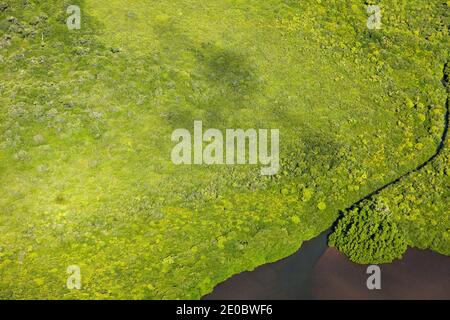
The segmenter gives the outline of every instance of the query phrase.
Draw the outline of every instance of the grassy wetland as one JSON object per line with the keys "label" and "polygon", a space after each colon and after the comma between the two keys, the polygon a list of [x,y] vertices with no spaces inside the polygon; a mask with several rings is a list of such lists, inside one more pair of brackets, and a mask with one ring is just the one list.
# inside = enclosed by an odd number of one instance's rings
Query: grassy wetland
{"label": "grassy wetland", "polygon": [[[444,133],[448,124],[449,34],[449,1],[397,1],[191,0],[154,1],[100,0],[66,1],[0,0],[0,292],[1,299],[199,299],[230,276],[285,257],[299,249],[303,241],[313,239],[340,219],[329,242],[357,263],[386,263],[400,258],[407,247],[429,249],[450,256],[449,175],[449,141]],[[201,120],[207,128],[275,128],[280,130],[280,170],[275,176],[261,176],[259,167],[243,165],[182,166],[171,163],[172,132],[179,128],[192,128],[195,120]],[[382,29],[368,29],[367,5],[376,4],[382,8]],[[67,266],[80,266],[82,290],[67,290]],[[81,10],[81,29],[68,31],[66,8],[76,4]],[[356,202],[403,175],[401,179],[353,208]]]}

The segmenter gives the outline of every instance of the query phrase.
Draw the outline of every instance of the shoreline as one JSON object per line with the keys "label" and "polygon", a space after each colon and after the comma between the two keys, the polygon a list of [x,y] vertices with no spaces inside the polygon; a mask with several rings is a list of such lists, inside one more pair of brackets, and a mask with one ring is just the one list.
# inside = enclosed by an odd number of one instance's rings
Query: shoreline
{"label": "shoreline", "polygon": [[290,300],[297,299],[308,300],[313,299],[312,295],[310,282],[313,269],[328,247],[327,243],[328,237],[331,232],[331,227],[318,236],[310,240],[303,242],[301,246],[295,253],[290,256],[272,263],[265,264],[258,267],[252,271],[242,272],[231,277],[216,286],[211,293],[202,297],[202,300],[280,300],[285,299]]}

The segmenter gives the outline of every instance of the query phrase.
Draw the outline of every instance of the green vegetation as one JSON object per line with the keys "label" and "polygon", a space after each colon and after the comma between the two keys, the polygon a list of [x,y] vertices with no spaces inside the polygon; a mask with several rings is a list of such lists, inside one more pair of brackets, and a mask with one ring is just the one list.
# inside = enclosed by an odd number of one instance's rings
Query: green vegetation
{"label": "green vegetation", "polygon": [[378,264],[391,262],[396,259],[400,258],[407,248],[406,242],[402,233],[399,229],[396,223],[391,220],[389,209],[383,206],[379,203],[373,203],[365,201],[360,207],[350,210],[339,222],[334,232],[329,239],[329,244],[336,247],[350,258],[354,262],[364,264],[374,263]]}
{"label": "green vegetation", "polygon": [[[431,249],[445,255],[450,255],[450,218],[448,205],[450,196],[450,154],[448,133],[444,133],[442,144],[438,149],[437,156],[432,158],[425,166],[421,166],[396,183],[388,187],[368,200],[364,201],[356,207],[345,211],[329,240],[329,244],[336,247],[348,256],[352,261],[365,264],[374,263],[387,263],[402,256],[408,246],[424,249]],[[443,83],[449,91],[449,83],[450,67],[446,64],[443,76]]]}
{"label": "green vegetation", "polygon": [[[443,66],[448,59],[448,4],[444,1],[378,1],[383,9],[383,29],[367,30],[367,0],[303,1],[180,0],[162,1],[98,0],[71,1],[61,0],[0,0],[0,274],[0,298],[153,299],[175,298],[198,299],[229,276],[287,256],[299,248],[302,242],[318,235],[338,218],[338,212],[385,184],[416,168],[434,153],[442,135],[447,93],[441,83]],[[378,243],[398,229],[408,244],[450,254],[448,204],[448,150],[428,165],[379,194],[393,213],[388,222],[377,215],[369,219],[380,222],[382,234],[376,237]],[[280,128],[281,170],[277,177],[262,177],[257,166],[175,166],[170,160],[172,130],[179,128],[191,128],[194,120],[202,120],[207,128]],[[65,23],[67,6],[77,4],[82,8],[82,30],[68,30]],[[66,289],[68,265],[80,265],[83,290]],[[398,246],[381,251],[374,250],[375,259],[398,256]],[[368,217],[378,211],[369,208],[357,209]],[[335,243],[345,245],[343,240],[336,236]]]}
{"label": "green vegetation", "polygon": [[417,172],[413,173],[400,182],[384,190],[369,201],[365,201],[357,207],[345,212],[329,240],[329,244],[336,247],[350,258],[354,262],[367,264],[372,263],[386,263],[401,257],[408,246],[424,249],[432,249],[442,254],[450,255],[450,227],[448,202],[450,181],[448,172],[449,164],[448,139],[444,152],[428,165]]}

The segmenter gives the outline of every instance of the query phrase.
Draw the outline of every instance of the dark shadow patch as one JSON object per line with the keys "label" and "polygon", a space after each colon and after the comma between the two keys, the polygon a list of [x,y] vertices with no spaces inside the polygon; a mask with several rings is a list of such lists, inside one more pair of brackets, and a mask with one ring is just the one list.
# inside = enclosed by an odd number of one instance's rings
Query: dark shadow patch
{"label": "dark shadow patch", "polygon": [[203,43],[201,48],[194,51],[197,61],[203,65],[202,72],[205,78],[215,85],[220,89],[224,90],[228,97],[234,99],[238,99],[245,95],[252,95],[257,87],[257,71],[255,66],[251,64],[246,55],[234,49],[228,48],[222,48],[210,43]]}

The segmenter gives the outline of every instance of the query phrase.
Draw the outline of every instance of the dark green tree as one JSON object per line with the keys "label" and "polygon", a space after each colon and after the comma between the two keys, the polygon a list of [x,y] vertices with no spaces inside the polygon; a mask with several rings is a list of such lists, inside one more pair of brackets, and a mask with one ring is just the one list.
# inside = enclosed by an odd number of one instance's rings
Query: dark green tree
{"label": "dark green tree", "polygon": [[343,253],[348,256],[351,261],[362,264],[372,264],[389,263],[396,259],[401,258],[407,248],[407,244],[404,235],[392,219],[389,208],[381,202],[377,202],[366,200],[359,206],[346,211],[336,227],[329,239],[330,246],[335,247]]}

